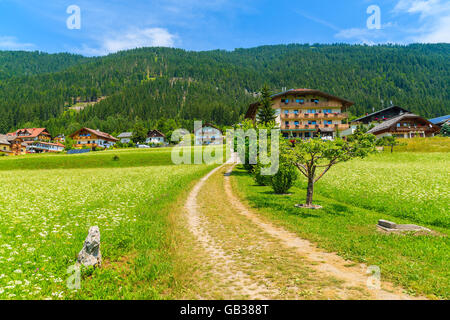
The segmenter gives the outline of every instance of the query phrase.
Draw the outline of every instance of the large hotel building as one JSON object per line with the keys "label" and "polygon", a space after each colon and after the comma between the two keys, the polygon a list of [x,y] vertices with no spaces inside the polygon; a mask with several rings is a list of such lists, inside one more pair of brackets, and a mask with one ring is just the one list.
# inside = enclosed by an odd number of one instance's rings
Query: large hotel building
{"label": "large hotel building", "polygon": [[[276,120],[285,138],[309,138],[317,136],[331,138],[336,137],[338,131],[342,132],[349,129],[348,118],[348,114],[344,112],[355,103],[317,90],[309,89],[293,89],[276,94],[272,96],[273,102],[273,107],[277,112],[277,116]],[[256,121],[259,105],[259,103],[255,103],[249,106],[246,118]]]}

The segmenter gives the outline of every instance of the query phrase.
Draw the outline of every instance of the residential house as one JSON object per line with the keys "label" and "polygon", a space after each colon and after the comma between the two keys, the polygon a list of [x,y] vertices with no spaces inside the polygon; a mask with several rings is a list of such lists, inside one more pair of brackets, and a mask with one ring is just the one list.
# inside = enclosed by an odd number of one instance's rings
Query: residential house
{"label": "residential house", "polygon": [[410,113],[410,111],[398,106],[390,106],[390,107],[371,113],[352,121],[353,123],[370,124],[374,122],[380,122],[385,121],[406,113]]}
{"label": "residential house", "polygon": [[8,135],[20,137],[24,142],[38,141],[49,142],[53,139],[52,138],[50,134],[46,128],[27,128],[23,129],[19,129],[16,131],[12,133],[8,133]]}
{"label": "residential house", "polygon": [[94,130],[89,128],[83,128],[70,135],[71,139],[75,140],[74,141],[74,147],[77,148],[87,147],[90,148],[108,148],[116,144],[116,142],[120,140],[116,138],[107,133],[102,132],[98,130]]}
{"label": "residential house", "polygon": [[0,135],[0,154],[2,154],[11,155],[12,153],[11,148],[11,144],[8,139],[8,136],[6,135]]}
{"label": "residential house", "polygon": [[123,132],[117,137],[119,138],[121,143],[123,144],[127,144],[131,142],[132,141],[133,133],[131,132]]}
{"label": "residential house", "polygon": [[152,130],[148,132],[146,142],[148,144],[157,144],[157,145],[165,143],[166,137],[164,134],[157,130]]}
{"label": "residential house", "polygon": [[[286,138],[312,138],[320,135],[321,137],[331,139],[337,136],[338,132],[343,132],[351,127],[347,124],[348,114],[344,112],[355,103],[354,102],[314,89],[291,89],[272,96],[273,107],[276,111],[276,122],[280,126],[282,134]],[[257,115],[260,103],[258,102],[250,105],[245,117],[252,120],[257,121]]]}
{"label": "residential house", "polygon": [[56,143],[64,144],[66,140],[65,136],[66,135],[62,134],[57,136],[52,140]]}
{"label": "residential house", "polygon": [[381,138],[385,136],[394,136],[398,138],[430,137],[434,136],[436,134],[440,131],[440,128],[436,125],[425,119],[415,114],[411,113],[406,113],[393,118],[382,123],[376,126],[367,132],[374,134],[377,138]]}
{"label": "residential house", "polygon": [[27,146],[27,149],[29,153],[41,153],[56,152],[60,152],[64,151],[65,147],[63,144],[57,142],[57,143],[46,142],[40,141],[33,141],[31,142],[26,142]]}
{"label": "residential house", "polygon": [[24,143],[22,139],[17,137],[18,136],[6,135],[0,135],[0,154],[13,155],[21,155],[26,154],[27,145]]}
{"label": "residential house", "polygon": [[208,124],[203,125],[202,128],[197,128],[194,132],[195,145],[222,145],[224,140],[223,137],[222,131],[218,128],[211,124],[206,123]]}
{"label": "residential house", "polygon": [[20,138],[26,146],[27,153],[57,152],[64,151],[64,145],[57,143],[51,143],[52,139],[51,135],[46,128],[25,128],[23,129],[18,129],[16,132],[8,133],[8,136]]}

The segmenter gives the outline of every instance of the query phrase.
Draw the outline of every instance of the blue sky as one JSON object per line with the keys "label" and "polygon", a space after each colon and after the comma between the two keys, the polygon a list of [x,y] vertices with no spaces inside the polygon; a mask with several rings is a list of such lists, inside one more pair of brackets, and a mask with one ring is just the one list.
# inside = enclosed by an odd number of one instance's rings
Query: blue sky
{"label": "blue sky", "polygon": [[[39,50],[49,52],[70,52],[88,55],[103,55],[121,50],[146,46],[168,46],[191,50],[234,49],[270,44],[305,43],[334,43],[338,42],[375,44],[382,43],[397,43],[404,44],[416,42],[427,43],[450,42],[450,0],[320,0],[310,1],[296,0],[210,0],[206,1],[194,0],[107,0],[0,0],[0,50]],[[81,8],[81,29],[67,29],[66,21],[70,15],[66,11],[71,4]],[[379,6],[381,15],[381,29],[370,29],[366,26],[369,15],[366,10],[372,5]]]}

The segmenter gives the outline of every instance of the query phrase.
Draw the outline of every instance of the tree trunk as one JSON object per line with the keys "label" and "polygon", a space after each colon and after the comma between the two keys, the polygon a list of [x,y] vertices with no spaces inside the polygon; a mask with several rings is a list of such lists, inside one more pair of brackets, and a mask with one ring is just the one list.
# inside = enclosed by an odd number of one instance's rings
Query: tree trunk
{"label": "tree trunk", "polygon": [[306,205],[311,206],[313,201],[314,183],[314,178],[308,178],[308,183],[307,194]]}
{"label": "tree trunk", "polygon": [[394,145],[391,145],[391,153],[393,153]]}

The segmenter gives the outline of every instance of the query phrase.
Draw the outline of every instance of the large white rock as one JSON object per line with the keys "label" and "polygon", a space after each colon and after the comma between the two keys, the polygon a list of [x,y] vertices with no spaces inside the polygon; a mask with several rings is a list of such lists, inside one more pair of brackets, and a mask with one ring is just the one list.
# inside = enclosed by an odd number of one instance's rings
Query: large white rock
{"label": "large white rock", "polygon": [[85,266],[89,266],[100,267],[102,261],[100,249],[100,231],[98,227],[94,226],[89,229],[89,233],[84,243],[83,248],[80,252],[78,256],[78,263],[79,263]]}

